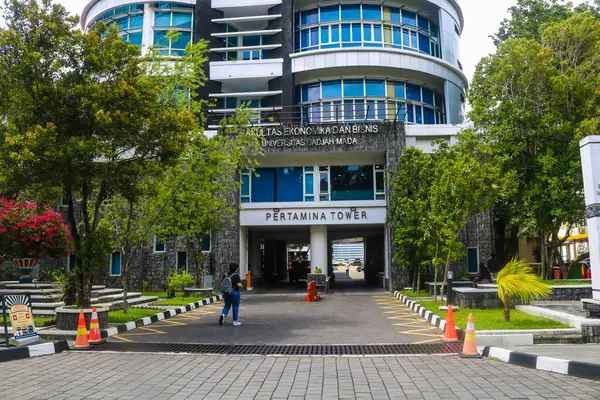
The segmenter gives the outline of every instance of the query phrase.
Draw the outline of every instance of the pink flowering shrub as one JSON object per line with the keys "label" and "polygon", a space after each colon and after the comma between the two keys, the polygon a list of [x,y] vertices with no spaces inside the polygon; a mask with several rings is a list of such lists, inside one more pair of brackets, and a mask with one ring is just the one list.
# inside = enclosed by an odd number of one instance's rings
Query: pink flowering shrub
{"label": "pink flowering shrub", "polygon": [[45,204],[21,203],[11,200],[0,198],[0,255],[12,258],[32,258],[39,259],[43,257],[66,258],[72,251],[72,239],[71,234],[61,215]]}

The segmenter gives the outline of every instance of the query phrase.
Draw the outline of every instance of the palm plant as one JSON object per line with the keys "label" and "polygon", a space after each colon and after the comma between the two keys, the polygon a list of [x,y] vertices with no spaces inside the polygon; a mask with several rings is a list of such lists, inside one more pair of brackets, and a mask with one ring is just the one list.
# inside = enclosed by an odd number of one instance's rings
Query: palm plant
{"label": "palm plant", "polygon": [[499,273],[497,279],[498,291],[498,295],[504,306],[504,318],[505,322],[510,322],[510,307],[514,298],[518,298],[523,302],[529,302],[534,300],[546,298],[552,293],[552,289],[547,285],[542,282],[525,260],[514,257]]}

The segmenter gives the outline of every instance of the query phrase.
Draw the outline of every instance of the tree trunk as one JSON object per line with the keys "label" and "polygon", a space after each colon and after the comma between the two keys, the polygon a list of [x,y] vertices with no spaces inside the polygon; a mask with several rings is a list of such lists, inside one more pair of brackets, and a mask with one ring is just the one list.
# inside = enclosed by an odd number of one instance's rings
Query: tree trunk
{"label": "tree trunk", "polygon": [[418,293],[420,291],[421,285],[421,271],[419,267],[417,278],[416,292]]}
{"label": "tree trunk", "polygon": [[446,285],[448,272],[451,259],[451,252],[449,251],[448,253],[446,265],[445,266],[443,280],[442,285],[440,291],[441,296],[441,300],[439,301],[443,302],[443,296],[445,285]]}
{"label": "tree trunk", "polygon": [[438,301],[437,300],[437,270],[438,266],[437,265],[437,261],[439,245],[436,242],[436,249],[434,261],[434,288],[433,286],[434,294],[434,302]]}
{"label": "tree trunk", "polygon": [[414,293],[415,292],[418,290],[417,287],[417,278],[418,272],[419,271],[415,270],[412,282],[411,289]]}
{"label": "tree trunk", "polygon": [[504,306],[504,322],[508,323],[509,321],[510,323],[510,308],[509,303],[505,302],[503,302]]}
{"label": "tree trunk", "polygon": [[548,264],[549,266],[548,253],[547,242],[545,237],[545,233],[540,232],[540,240],[541,266],[541,270],[540,275],[541,279],[547,279],[549,273],[549,269]]}
{"label": "tree trunk", "polygon": [[[125,255],[124,260],[122,274],[123,297],[123,311],[126,315],[128,312],[128,302],[127,298],[128,294],[128,283],[129,257]],[[124,251],[123,254],[127,254]]]}

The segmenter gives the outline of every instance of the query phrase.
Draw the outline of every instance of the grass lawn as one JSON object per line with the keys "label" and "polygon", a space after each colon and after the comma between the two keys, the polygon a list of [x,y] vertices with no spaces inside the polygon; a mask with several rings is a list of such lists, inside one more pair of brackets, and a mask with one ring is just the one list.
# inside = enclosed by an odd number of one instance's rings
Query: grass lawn
{"label": "grass lawn", "polygon": [[[36,327],[50,326],[55,324],[56,320],[57,319],[53,316],[34,316],[34,322]],[[0,315],[0,325],[3,324],[3,320],[1,312]],[[7,320],[7,326],[10,327],[11,325],[10,320]]]}
{"label": "grass lawn", "polygon": [[416,292],[409,290],[404,290],[400,291],[400,293],[408,297],[433,297],[431,296],[433,295],[426,291],[420,291]]}
{"label": "grass lawn", "polygon": [[[522,329],[542,329],[571,328],[571,327],[545,318],[533,316],[517,310],[511,309],[511,319],[509,323],[504,322],[504,309],[461,309],[454,313],[455,323],[459,327],[465,330],[469,313],[473,313],[474,321],[476,330],[499,330]],[[447,318],[447,312],[440,312],[439,307],[439,303],[429,302],[419,302],[420,305],[445,319]]]}
{"label": "grass lawn", "polygon": [[167,292],[145,292],[145,291],[141,293],[144,296],[155,296],[159,297],[159,301],[151,304],[154,306],[182,306],[198,301],[202,300],[206,298],[205,296],[190,296],[184,297],[184,292],[177,292],[174,298],[168,299],[166,293]]}
{"label": "grass lawn", "polygon": [[121,310],[109,311],[108,316],[108,322],[112,324],[127,323],[125,322],[133,321],[159,313],[162,311],[158,309],[144,308],[135,308],[129,307],[127,315]]}
{"label": "grass lawn", "polygon": [[580,285],[591,285],[591,281],[589,280],[544,280],[543,283],[544,283],[551,286],[561,286]]}

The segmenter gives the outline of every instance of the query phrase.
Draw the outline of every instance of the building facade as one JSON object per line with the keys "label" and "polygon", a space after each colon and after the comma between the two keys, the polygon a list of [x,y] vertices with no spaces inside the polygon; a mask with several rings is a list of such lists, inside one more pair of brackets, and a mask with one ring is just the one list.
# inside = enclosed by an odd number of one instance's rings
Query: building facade
{"label": "building facade", "polygon": [[[242,190],[231,198],[241,206],[237,223],[211,235],[210,251],[211,273],[218,276],[228,262],[239,262],[243,274],[250,271],[257,284],[286,280],[287,245],[310,245],[311,268],[325,269],[331,264],[334,241],[362,240],[368,279],[395,289],[408,283],[400,267],[392,262],[392,235],[386,222],[389,172],[396,170],[397,161],[406,145],[431,151],[431,141],[440,138],[452,143],[463,122],[466,82],[460,61],[459,44],[464,23],[462,11],[456,0],[328,1],[289,0],[181,0],[174,2],[131,0],[91,0],[82,13],[82,27],[87,30],[98,21],[117,24],[124,39],[144,47],[156,46],[165,57],[179,57],[188,42],[206,40],[210,51],[206,69],[209,80],[200,93],[214,104],[208,112],[207,134],[218,134],[219,121],[243,105],[252,111],[247,126],[261,135],[264,156],[256,173],[240,171]],[[478,216],[463,236],[471,256],[460,265],[474,272],[492,251],[491,217],[487,214]],[[174,268],[183,263],[182,250],[164,251]],[[165,36],[170,29],[181,32],[177,40]],[[143,268],[152,274],[153,266]],[[141,272],[140,280],[149,276]]]}

